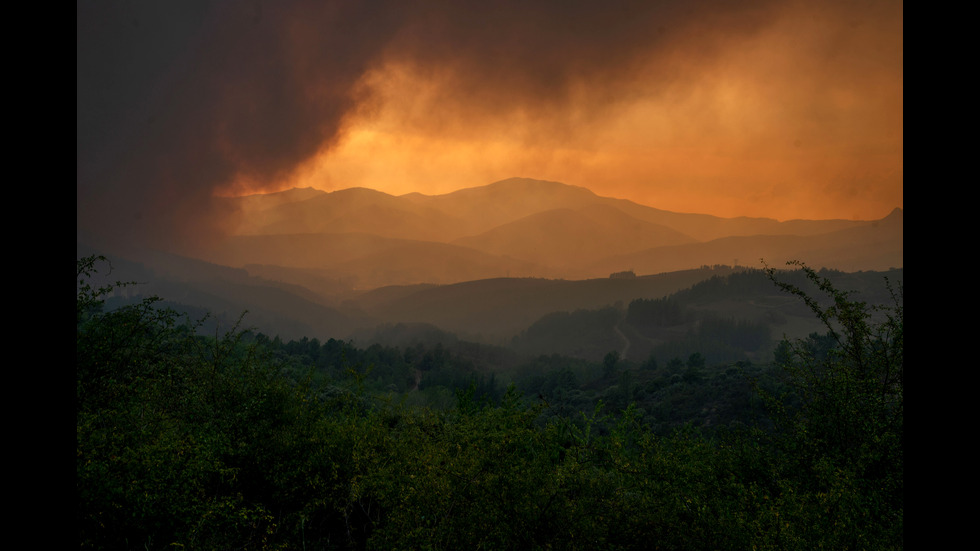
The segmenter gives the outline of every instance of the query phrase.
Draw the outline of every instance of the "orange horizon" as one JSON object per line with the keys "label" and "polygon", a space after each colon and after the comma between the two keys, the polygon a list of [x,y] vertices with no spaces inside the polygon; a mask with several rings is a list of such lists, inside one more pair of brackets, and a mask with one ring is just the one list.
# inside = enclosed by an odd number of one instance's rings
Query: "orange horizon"
{"label": "orange horizon", "polygon": [[[217,5],[207,16],[188,8],[161,9],[155,5],[79,6],[77,21],[76,209],[79,229],[165,240],[221,223],[209,202],[210,197],[312,187],[326,191],[362,187],[397,195],[415,192],[436,195],[516,177],[555,181],[664,210],[730,217],[877,220],[904,206],[903,4],[889,1],[812,3],[800,1],[566,3],[416,3],[409,0],[380,9],[353,2],[282,3],[256,13],[234,3]],[[146,32],[131,32],[137,20]]]}
{"label": "orange horizon", "polygon": [[764,213],[760,210],[751,210],[755,214],[735,213],[738,207],[724,202],[724,207],[708,210],[700,203],[686,203],[676,200],[669,203],[673,206],[664,206],[668,202],[656,203],[635,197],[599,192],[587,185],[575,184],[550,178],[540,178],[520,176],[512,176],[505,178],[498,178],[485,183],[452,188],[448,187],[438,191],[405,190],[397,186],[384,189],[363,185],[333,188],[316,184],[288,186],[282,188],[225,193],[216,192],[215,197],[239,197],[277,193],[294,189],[310,188],[329,193],[361,188],[371,189],[397,197],[417,193],[429,196],[443,195],[466,189],[479,187],[514,178],[523,178],[535,180],[550,181],[587,189],[599,196],[617,199],[625,199],[641,205],[677,213],[704,214],[725,218],[747,217],[752,218],[766,218],[782,221],[805,219],[806,220],[824,220],[839,219],[861,221],[870,221],[879,220],[886,217],[896,209],[905,210],[901,203],[889,206],[879,201],[860,212],[869,214],[854,213],[850,216],[829,215],[825,216],[776,216]]}
{"label": "orange horizon", "polygon": [[484,79],[466,65],[436,70],[394,50],[357,81],[362,104],[345,115],[336,134],[313,154],[271,179],[242,172],[221,190],[226,193],[312,187],[326,191],[362,186],[395,195],[416,192],[432,195],[483,185],[511,177],[527,177],[585,187],[600,195],[621,198],[661,209],[729,217],[743,216],[788,219],[879,219],[904,205],[904,121],[902,11],[879,6],[860,16],[827,7],[791,3],[774,12],[766,26],[746,34],[717,27],[715,40],[726,46],[708,55],[690,52],[697,36],[681,34],[655,58],[627,62],[604,83],[570,80],[558,100],[521,81],[498,85],[501,89],[472,88],[471,79]]}

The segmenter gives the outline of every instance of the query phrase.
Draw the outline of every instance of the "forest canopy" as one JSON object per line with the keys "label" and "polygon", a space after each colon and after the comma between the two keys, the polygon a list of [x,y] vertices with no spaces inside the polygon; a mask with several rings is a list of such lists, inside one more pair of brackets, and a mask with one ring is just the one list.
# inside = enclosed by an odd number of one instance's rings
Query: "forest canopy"
{"label": "forest canopy", "polygon": [[[798,264],[792,273],[769,269],[770,284],[797,298],[825,328],[803,339],[782,341],[768,362],[712,363],[700,354],[630,363],[611,351],[601,363],[557,355],[520,357],[496,348],[471,344],[356,347],[344,341],[308,339],[287,342],[236,326],[213,332],[150,296],[114,309],[106,301],[130,285],[104,279],[109,263],[95,256],[77,260],[76,377],[78,538],[81,548],[295,549],[490,548],[555,549],[897,549],[903,547],[903,283],[882,281],[891,302],[871,305],[838,288],[829,276]],[[630,314],[652,328],[683,313],[665,300],[630,307]],[[719,321],[713,331],[754,334],[750,327]]]}

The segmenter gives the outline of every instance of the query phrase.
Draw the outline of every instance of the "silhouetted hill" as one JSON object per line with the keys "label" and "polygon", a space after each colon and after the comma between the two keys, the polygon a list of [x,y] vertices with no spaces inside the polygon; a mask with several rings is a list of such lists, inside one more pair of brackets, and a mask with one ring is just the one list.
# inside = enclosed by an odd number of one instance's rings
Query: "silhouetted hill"
{"label": "silhouetted hill", "polygon": [[415,194],[407,198],[421,205],[430,206],[446,215],[459,217],[463,222],[459,237],[476,235],[534,214],[556,209],[577,209],[598,203],[602,199],[586,188],[554,182],[521,178],[511,178],[483,186],[464,189],[441,195],[428,196]]}
{"label": "silhouetted hill", "polygon": [[366,188],[350,188],[329,193],[321,192],[314,195],[298,195],[295,201],[280,201],[281,197],[274,197],[275,205],[265,206],[254,203],[242,203],[242,220],[236,233],[240,235],[277,235],[319,233],[364,233],[393,238],[444,241],[444,237],[460,226],[458,217],[425,206],[415,205],[404,199]]}
{"label": "silhouetted hill", "polygon": [[653,223],[664,225],[700,241],[708,241],[722,237],[762,235],[817,235],[860,226],[868,222],[849,220],[790,220],[781,222],[775,219],[746,217],[724,218],[701,214],[671,212],[637,204],[628,200],[607,198],[607,202],[633,217]]}
{"label": "silhouetted hill", "polygon": [[[227,267],[158,251],[132,252],[126,257],[105,253],[111,265],[111,271],[105,266],[100,266],[100,277],[107,282],[123,281],[136,283],[118,289],[116,300],[137,300],[141,297],[156,296],[164,299],[168,305],[191,314],[194,322],[204,311],[211,314],[209,323],[224,331],[230,330],[247,310],[242,327],[253,327],[272,335],[278,334],[284,338],[298,338],[311,335],[346,335],[351,327],[364,323],[325,305],[321,296],[304,287],[280,281],[272,281],[250,275],[246,270]],[[77,253],[79,257],[103,253],[79,244]]]}
{"label": "silhouetted hill", "polygon": [[628,266],[638,273],[651,273],[683,269],[692,265],[737,264],[759,268],[762,258],[771,266],[778,266],[790,260],[802,260],[814,268],[824,267],[847,271],[880,270],[903,266],[903,211],[897,209],[886,218],[876,222],[864,222],[857,226],[818,235],[773,235],[739,236],[716,239],[708,242],[655,248],[611,257],[595,262],[584,274],[605,273]]}
{"label": "silhouetted hill", "polygon": [[500,256],[507,256],[568,271],[615,253],[628,253],[642,248],[691,243],[695,240],[667,227],[636,219],[609,205],[593,204],[577,209],[562,208],[540,212],[500,226],[476,236],[457,239],[455,243]]}
{"label": "silhouetted hill", "polygon": [[[230,329],[247,310],[242,326],[287,339],[307,337],[344,339],[357,338],[360,347],[375,341],[387,344],[413,342],[453,342],[461,340],[507,346],[523,354],[564,354],[599,362],[608,351],[618,352],[622,358],[640,362],[650,354],[682,357],[699,350],[714,361],[767,361],[770,350],[761,344],[783,336],[801,337],[822,329],[804,305],[772,284],[761,271],[719,266],[634,277],[573,280],[533,278],[490,278],[457,283],[388,286],[360,292],[346,287],[330,301],[310,288],[283,281],[283,276],[324,284],[325,272],[309,269],[285,269],[275,266],[251,266],[243,270],[160,252],[145,252],[127,257],[111,256],[113,271],[104,275],[105,282],[135,281],[140,284],[121,288],[112,302],[119,305],[153,294],[195,319],[210,311],[209,331]],[[836,273],[833,280],[843,288],[857,290],[874,303],[887,301],[881,276],[901,281],[902,269],[886,274],[875,272]],[[685,310],[668,323],[643,321],[642,317],[627,314],[635,301],[664,299],[672,294]],[[890,233],[901,227],[901,210],[869,228],[840,231],[837,240],[874,242],[878,232]],[[377,279],[396,277],[416,279],[410,274],[376,274]],[[408,250],[410,258],[426,260],[424,252]],[[78,257],[98,252],[79,246]],[[391,267],[404,265],[394,254],[389,260]],[[796,239],[800,237],[777,236],[772,239]],[[757,344],[745,345],[747,338]]]}
{"label": "silhouetted hill", "polygon": [[[513,339],[512,346],[518,352],[535,355],[556,353],[599,362],[610,352],[618,353],[620,359],[641,363],[653,356],[662,364],[674,358],[685,360],[692,354],[699,353],[710,363],[732,363],[744,360],[763,363],[771,361],[774,347],[783,337],[804,338],[814,332],[825,333],[826,329],[801,300],[777,287],[764,271],[756,269],[713,275],[686,288],[661,297],[637,297],[621,307],[612,306],[557,310],[536,320]],[[899,269],[879,272],[820,272],[832,281],[836,288],[852,292],[852,298],[874,305],[886,305],[892,302],[884,278],[896,286],[903,280],[904,271]],[[776,279],[799,286],[820,303],[827,304],[829,299],[798,271],[780,271]]]}
{"label": "silhouetted hill", "polygon": [[621,306],[636,298],[661,297],[717,275],[731,273],[730,267],[716,267],[624,279],[607,278],[576,281],[529,278],[499,278],[436,286],[383,288],[366,293],[348,304],[361,308],[366,314],[389,323],[425,323],[472,338],[494,343],[505,342],[541,317],[552,312],[598,308],[617,304]]}
{"label": "silhouetted hill", "polygon": [[497,256],[473,249],[451,244],[432,242],[400,240],[390,246],[336,265],[341,274],[352,274],[360,289],[368,289],[389,285],[405,285],[423,282],[428,283],[445,284],[511,275],[554,275],[553,271],[528,261]]}
{"label": "silhouetted hill", "polygon": [[227,199],[227,209],[238,213],[232,235],[199,254],[205,260],[236,267],[261,264],[266,272],[279,265],[283,281],[310,284],[310,277],[293,270],[316,270],[319,293],[332,287],[323,280],[340,282],[360,288],[419,283],[447,283],[496,277],[559,277],[579,279],[599,277],[627,269],[642,274],[691,269],[702,265],[737,264],[757,267],[761,257],[772,263],[799,258],[813,265],[852,270],[881,269],[902,264],[901,210],[895,221],[805,220],[780,221],[764,218],[720,218],[711,215],[669,212],[625,200],[598,196],[586,188],[526,178],[514,178],[440,195],[409,194],[396,196],[360,187],[327,193],[309,189]]}
{"label": "silhouetted hill", "polygon": [[[545,269],[529,262],[496,256],[462,246],[443,243],[391,238],[361,233],[344,234],[316,234],[237,236],[227,239],[207,255],[211,261],[231,266],[270,265],[319,271],[322,277],[349,282],[352,286],[362,289],[416,283],[447,283],[512,275],[550,275]],[[290,271],[281,271],[281,277],[290,277]]]}

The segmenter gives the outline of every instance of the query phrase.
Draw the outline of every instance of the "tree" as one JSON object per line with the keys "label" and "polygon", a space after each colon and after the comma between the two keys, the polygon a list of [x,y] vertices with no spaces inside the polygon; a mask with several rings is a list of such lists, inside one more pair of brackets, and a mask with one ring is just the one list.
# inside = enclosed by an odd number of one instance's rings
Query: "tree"
{"label": "tree", "polygon": [[76,349],[76,483],[78,539],[81,548],[257,548],[294,518],[278,496],[277,480],[295,475],[290,462],[299,455],[293,447],[310,440],[312,423],[296,413],[308,410],[304,394],[281,377],[276,365],[261,358],[254,347],[246,344],[237,326],[222,337],[197,335],[194,326],[179,325],[176,311],[159,307],[160,298],[153,297],[107,312],[102,307],[119,283],[95,287],[90,282],[102,257],[78,259]]}
{"label": "tree", "polygon": [[[767,267],[768,275],[780,288],[801,298],[827,329],[826,335],[813,334],[806,339],[785,342],[777,352],[777,359],[787,378],[789,393],[780,400],[774,400],[776,421],[783,433],[782,441],[788,456],[794,458],[802,483],[817,495],[834,496],[833,508],[846,517],[849,510],[869,530],[876,530],[900,543],[902,537],[903,471],[904,296],[902,282],[895,287],[886,279],[892,302],[887,305],[871,305],[852,298],[853,293],[837,289],[828,278],[799,262],[790,262],[800,269],[819,293],[816,297],[799,286],[780,281],[778,272]],[[845,537],[859,537],[861,531],[853,530]]]}
{"label": "tree", "polygon": [[788,343],[781,351],[781,366],[787,373],[801,403],[798,422],[805,423],[809,438],[818,442],[823,451],[839,455],[852,455],[865,446],[871,445],[887,434],[901,435],[903,412],[903,291],[901,282],[896,290],[887,282],[894,303],[887,306],[869,306],[864,302],[850,299],[852,293],[836,289],[831,281],[802,264],[794,262],[829,300],[821,302],[797,286],[780,282],[774,270],[768,269],[769,275],[780,288],[802,298],[828,330],[825,335],[814,334],[806,339]]}
{"label": "tree", "polygon": [[611,351],[605,355],[603,362],[603,372],[605,377],[609,378],[615,375],[618,362],[620,358],[620,354],[616,351]]}

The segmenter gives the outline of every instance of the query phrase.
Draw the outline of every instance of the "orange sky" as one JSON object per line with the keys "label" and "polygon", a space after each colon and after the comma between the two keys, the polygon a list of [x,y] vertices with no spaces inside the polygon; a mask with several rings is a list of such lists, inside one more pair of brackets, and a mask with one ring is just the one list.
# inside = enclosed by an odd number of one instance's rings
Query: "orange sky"
{"label": "orange sky", "polygon": [[731,216],[876,219],[903,205],[903,4],[892,0],[691,0],[580,2],[561,0],[404,0],[249,3],[212,0],[187,3],[81,3],[77,5],[76,191],[78,231],[168,239],[177,234],[195,240],[221,217],[211,210],[211,197],[310,186],[326,190],[363,186],[391,193],[442,193],[517,176],[558,181],[669,210]]}
{"label": "orange sky", "polygon": [[[371,108],[348,116],[341,140],[304,163],[279,185],[328,189],[361,186],[398,194],[416,191],[434,195],[519,175],[588,187],[598,194],[625,198],[667,210],[734,216],[876,219],[903,205],[903,119],[902,14],[900,9],[849,21],[836,14],[795,8],[779,14],[763,31],[728,42],[728,50],[708,60],[697,60],[697,72],[668,91],[656,90],[656,74],[644,74],[642,62],[626,80],[610,86],[622,96],[596,106],[590,88],[603,87],[601,82],[581,83],[583,89],[556,110],[498,112],[466,96],[456,96],[449,78],[393,60],[365,75],[360,83],[375,95]],[[668,60],[682,72],[686,66],[685,50],[679,47]]]}

